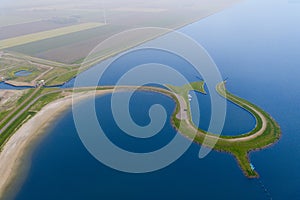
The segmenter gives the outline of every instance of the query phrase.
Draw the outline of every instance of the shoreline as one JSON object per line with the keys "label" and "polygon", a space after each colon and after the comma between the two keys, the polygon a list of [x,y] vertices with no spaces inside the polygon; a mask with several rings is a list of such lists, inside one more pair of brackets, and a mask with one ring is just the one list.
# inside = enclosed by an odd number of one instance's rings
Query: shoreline
{"label": "shoreline", "polygon": [[[65,111],[72,106],[72,103],[76,103],[90,97],[103,95],[115,92],[115,89],[107,88],[104,90],[89,91],[85,91],[74,94],[74,93],[60,99],[54,101],[48,104],[39,111],[18,129],[3,147],[2,151],[0,153],[0,172],[2,176],[0,180],[0,198],[4,196],[12,196],[14,191],[16,190],[26,175],[17,176],[21,173],[25,171],[27,166],[30,166],[30,159],[25,158],[29,154],[37,140],[45,134],[47,128]],[[177,96],[171,93],[170,91],[159,88],[144,87],[137,90],[149,91],[161,93],[172,98],[179,107],[175,107],[175,112],[173,113],[173,117],[177,118],[177,114],[182,106],[182,102],[180,103]],[[257,134],[246,136],[240,138],[220,138],[220,141],[226,142],[240,142],[248,139],[252,140],[256,138]],[[230,154],[233,154],[237,161],[243,172],[245,172],[245,166],[241,165],[244,160],[237,157],[230,149],[223,149],[213,148],[217,151],[226,152]],[[125,92],[128,90],[137,89],[135,86],[126,86],[118,88],[117,92]],[[259,148],[248,149],[246,153],[247,163],[249,162],[249,153]],[[194,127],[188,123],[189,119],[183,119],[189,127]],[[262,123],[262,128],[256,132],[258,133],[265,132],[260,130],[266,128]],[[195,138],[193,141],[202,145],[204,144]],[[175,129],[178,129],[174,120],[171,120],[172,125],[175,125]],[[179,130],[181,135],[188,137],[189,136]],[[254,107],[249,107],[257,112],[259,112]],[[239,99],[238,103],[244,104]],[[197,135],[196,137],[202,135]],[[268,147],[269,145],[263,147]],[[246,173],[245,175],[249,177]],[[256,173],[255,177],[257,177]]]}
{"label": "shoreline", "polygon": [[14,87],[32,87],[32,89],[35,85],[31,83],[24,82],[20,82],[11,80],[6,80],[8,81],[3,81],[5,84],[10,85]]}
{"label": "shoreline", "polygon": [[[94,95],[98,96],[115,92],[125,92],[128,90],[136,89],[146,91],[158,92],[171,97],[177,105],[173,114],[172,125],[175,125],[175,129],[179,130],[174,120],[179,112],[181,107],[184,107],[176,95],[167,90],[159,88],[146,87],[138,88],[134,86],[122,86],[124,87],[119,87],[117,91],[109,87],[104,90],[88,91],[83,91],[79,93],[69,95],[60,99],[54,101],[48,104],[39,111],[31,118],[19,128],[3,147],[3,149],[0,154],[0,172],[2,176],[0,180],[0,198],[5,195],[10,196],[14,188],[17,188],[18,184],[14,179],[18,179],[20,183],[23,176],[16,176],[22,172],[22,166],[24,170],[24,162],[30,162],[30,160],[23,157],[29,154],[34,142],[42,136],[46,132],[45,129],[49,127],[57,118],[60,115],[73,105],[71,104],[86,99]],[[266,122],[261,125],[262,127],[258,130],[256,132],[261,134],[254,134],[238,138],[219,138],[221,142],[231,142],[229,143],[239,142],[256,139],[258,135],[261,135],[263,131],[260,129],[267,129],[263,126]],[[230,154],[233,154],[237,161],[243,172],[245,172],[244,160],[237,156],[229,149],[219,149],[220,147],[214,149],[217,151],[226,152]],[[247,157],[247,164],[249,161],[249,153],[263,147],[258,148],[248,149],[245,156]],[[198,143],[205,146],[205,144],[196,138],[204,135],[198,133],[195,139],[194,137],[194,142]],[[185,122],[188,126],[193,128],[195,127],[190,124],[188,119],[177,119]],[[250,109],[254,110],[258,117],[262,117],[256,112],[260,113],[254,107],[250,106]],[[182,133],[179,128],[181,135],[188,137],[187,133]],[[237,102],[241,104],[245,104],[239,100]],[[263,146],[264,149],[271,144]],[[214,137],[212,134],[210,137]],[[246,176],[250,176],[245,174]]]}
{"label": "shoreline", "polygon": [[[3,147],[0,153],[0,172],[1,176],[0,183],[0,199],[7,195],[6,192],[13,191],[11,187],[14,183],[15,179],[18,179],[17,175],[22,171],[24,156],[26,157],[28,153],[32,150],[33,144],[38,139],[45,134],[45,130],[51,126],[55,120],[69,108],[71,107],[73,102],[77,102],[83,100],[92,96],[94,92],[84,92],[74,95],[74,100],[72,95],[57,100],[48,104],[44,107],[35,115],[22,125],[8,141]],[[104,95],[112,92],[112,90],[100,90],[96,92],[97,97],[98,96]]]}
{"label": "shoreline", "polygon": [[[141,41],[136,44],[130,45],[128,47],[114,52],[99,58],[94,58],[86,63],[84,63],[84,60],[81,64],[80,62],[81,67],[77,69],[74,70],[77,71],[76,75],[69,77],[69,79],[62,82],[56,82],[52,83],[52,81],[55,81],[56,77],[52,80],[49,82],[51,82],[50,86],[46,84],[47,87],[59,86],[63,85],[70,80],[74,78],[79,74],[84,72],[88,70],[99,63],[103,62],[106,60],[118,55],[119,54],[127,51],[131,49],[135,48],[148,42],[154,40],[167,34],[171,32],[164,32],[164,33],[156,35],[152,37],[145,39]],[[173,31],[177,31],[183,28],[199,21],[207,18],[225,10],[242,2],[244,2],[240,0],[233,0],[232,2],[219,8],[215,11],[204,16],[194,18],[193,20],[171,28],[165,28]],[[83,70],[79,72],[80,69],[83,68]],[[67,72],[63,74],[67,74],[70,72]],[[87,65],[83,67],[82,68],[82,65]],[[84,58],[79,59],[80,60]],[[77,65],[74,63],[73,63],[73,64]],[[67,63],[62,63],[65,64]]]}
{"label": "shoreline", "polygon": [[[222,82],[216,86],[216,91],[222,96],[229,101],[246,110],[255,117],[256,121],[256,127],[247,134],[239,135],[234,137],[230,137],[218,136],[211,133],[208,133],[196,127],[190,119],[178,119],[178,117],[173,115],[173,123],[178,131],[183,135],[185,135],[192,140],[202,146],[204,146],[216,151],[221,152],[225,152],[234,156],[236,160],[238,165],[246,177],[251,178],[258,178],[259,174],[251,167],[251,163],[249,155],[251,152],[261,150],[267,148],[272,145],[276,143],[280,139],[281,135],[280,127],[274,119],[267,113],[258,107],[245,100],[238,97],[230,93],[226,90],[225,83],[227,82]],[[181,107],[185,107],[184,102],[178,100],[179,106]],[[189,132],[196,133],[195,137],[187,135]],[[179,122],[183,122],[183,131],[180,130],[182,124],[175,124]],[[263,135],[265,137],[259,137]],[[239,147],[237,151],[236,147]]]}

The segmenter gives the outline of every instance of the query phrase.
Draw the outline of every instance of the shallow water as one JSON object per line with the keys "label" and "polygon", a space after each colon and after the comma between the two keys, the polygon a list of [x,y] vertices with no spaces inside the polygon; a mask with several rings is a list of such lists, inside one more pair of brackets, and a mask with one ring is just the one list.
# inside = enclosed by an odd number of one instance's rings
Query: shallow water
{"label": "shallow water", "polygon": [[21,90],[31,88],[33,87],[25,86],[15,86],[8,84],[4,82],[0,82],[0,89],[11,90]]}
{"label": "shallow water", "polygon": [[30,75],[31,73],[32,75],[32,72],[25,70],[22,70],[15,72],[15,76],[20,77],[25,77]]}

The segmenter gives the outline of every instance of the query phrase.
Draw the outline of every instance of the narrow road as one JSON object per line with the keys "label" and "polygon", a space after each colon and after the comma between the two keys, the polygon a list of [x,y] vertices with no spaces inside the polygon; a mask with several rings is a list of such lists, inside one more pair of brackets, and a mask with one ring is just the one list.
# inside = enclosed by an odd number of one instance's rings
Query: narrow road
{"label": "narrow road", "polygon": [[174,94],[176,97],[180,105],[180,111],[177,113],[176,118],[182,120],[187,120],[188,122],[188,107],[186,102],[183,97],[178,95],[179,94]]}
{"label": "narrow road", "polygon": [[[185,118],[179,115],[179,112],[176,116],[176,118],[183,120],[189,125],[190,129],[192,129],[193,132],[197,132],[197,134],[201,134],[206,137],[209,138],[216,140],[221,140],[231,142],[249,141],[263,134],[267,127],[267,121],[265,117],[262,113],[252,106],[240,101],[239,99],[235,98],[233,99],[235,100],[231,101],[239,106],[244,105],[248,106],[251,110],[248,110],[250,113],[255,112],[260,118],[262,122],[262,127],[257,131],[253,134],[247,136],[243,136],[234,138],[222,138],[216,135],[207,134],[195,127],[192,123],[190,118],[189,120],[187,115],[186,118]],[[182,113],[184,109],[187,108],[187,103],[182,97],[175,94],[175,95],[177,98],[180,105],[180,109]],[[220,87],[220,85],[217,86]]]}
{"label": "narrow road", "polygon": [[[262,127],[257,131],[253,134],[246,136],[234,138],[221,138],[215,135],[209,135],[197,129],[191,122],[189,118],[187,110],[188,108],[187,103],[184,98],[167,90],[160,88],[147,87],[126,86],[102,86],[101,89],[110,89],[113,87],[117,90],[118,89],[124,90],[129,89],[127,90],[137,89],[161,92],[168,95],[173,94],[173,98],[177,98],[180,108],[180,112],[175,117],[179,119],[185,121],[193,131],[197,131],[198,134],[202,134],[206,137],[232,142],[247,141],[255,138],[263,134],[267,127],[267,121],[263,114],[253,107],[247,104],[247,106],[251,109],[250,112],[253,111],[261,118],[262,123]],[[57,90],[53,91],[40,95],[34,99],[20,111],[7,123],[5,125],[0,131],[0,135],[19,117],[43,96],[61,91],[62,89]],[[10,117],[21,107],[28,101],[38,92],[40,88],[38,88],[27,98],[28,100],[23,102],[22,104],[2,120],[2,123]],[[238,105],[245,105],[245,103],[237,99],[234,99],[234,103]],[[84,87],[82,88],[72,88],[75,89],[79,89],[83,90],[94,89],[98,87]]]}
{"label": "narrow road", "polygon": [[[20,111],[8,122],[0,129],[0,135],[3,134],[4,131],[19,117],[32,105],[41,97],[41,95],[30,102],[29,101],[41,90],[41,87],[39,87],[35,89],[31,95],[27,98],[18,106],[13,110],[4,118],[0,121],[0,125],[1,125],[7,121],[10,118],[21,108],[29,102],[29,103],[27,106],[26,106]],[[50,72],[53,68],[54,67],[49,66],[49,69],[40,75],[38,78],[40,78]],[[46,66],[45,64],[44,66]]]}
{"label": "narrow road", "polygon": [[[2,124],[6,122],[10,117],[12,117],[0,130],[0,135],[3,134],[4,131],[11,126],[14,121],[16,120],[26,111],[35,103],[42,97],[47,95],[51,94],[65,90],[66,89],[60,89],[42,94],[30,101],[35,94],[42,88],[40,87],[38,88],[36,88],[34,92],[24,101],[0,122],[0,124]],[[118,86],[114,88],[117,90],[123,91],[136,89],[139,87],[133,86]],[[83,87],[81,88],[73,88],[74,90],[76,89],[85,90],[89,90],[94,89],[99,87]],[[154,91],[159,91],[162,89],[158,89],[149,87],[144,87],[144,89],[150,89]],[[114,87],[115,86],[103,86],[100,88],[105,89],[110,89]],[[22,107],[27,103],[29,104],[25,106],[25,107],[16,114],[14,113],[16,112]],[[11,116],[15,114],[15,116],[13,117]]]}
{"label": "narrow road", "polygon": [[[8,122],[0,129],[0,136],[16,119],[20,116],[33,104],[33,101],[38,99],[38,97],[37,97],[30,103],[26,106],[20,111]],[[37,88],[30,96],[17,107],[6,116],[1,122],[1,124],[5,123],[11,116],[15,114],[15,112],[25,105],[40,89],[41,88]]]}

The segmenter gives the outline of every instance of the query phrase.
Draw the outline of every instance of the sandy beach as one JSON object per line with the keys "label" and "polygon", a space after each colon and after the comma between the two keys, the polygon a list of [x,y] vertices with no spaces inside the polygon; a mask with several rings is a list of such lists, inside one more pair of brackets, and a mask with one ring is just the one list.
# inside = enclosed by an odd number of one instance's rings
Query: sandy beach
{"label": "sandy beach", "polygon": [[[23,164],[22,158],[26,155],[27,149],[34,140],[44,133],[46,128],[63,112],[72,106],[72,99],[75,101],[79,101],[87,98],[92,96],[94,92],[84,92],[76,94],[73,99],[71,95],[55,101],[47,105],[40,111],[19,128],[13,136],[9,140],[5,145],[2,150],[0,154],[0,172],[1,176],[0,183],[0,200],[4,195],[4,194],[9,187],[11,182],[15,177],[18,171]],[[112,90],[100,90],[96,91],[96,95],[101,95],[113,92]]]}

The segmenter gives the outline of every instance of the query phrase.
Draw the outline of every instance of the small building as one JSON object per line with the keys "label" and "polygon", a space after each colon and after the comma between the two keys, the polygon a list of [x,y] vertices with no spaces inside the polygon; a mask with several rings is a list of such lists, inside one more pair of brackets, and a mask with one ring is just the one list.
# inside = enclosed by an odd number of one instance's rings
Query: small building
{"label": "small building", "polygon": [[39,80],[41,81],[37,81],[35,85],[35,87],[45,86],[43,85],[45,85],[45,81],[43,80]]}

